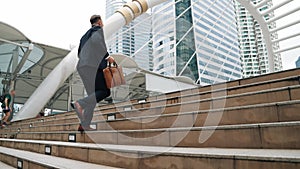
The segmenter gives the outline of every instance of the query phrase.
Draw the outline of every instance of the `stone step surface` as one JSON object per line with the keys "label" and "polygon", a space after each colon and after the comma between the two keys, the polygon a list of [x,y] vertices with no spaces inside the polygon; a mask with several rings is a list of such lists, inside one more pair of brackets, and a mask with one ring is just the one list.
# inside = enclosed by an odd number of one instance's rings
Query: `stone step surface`
{"label": "stone step surface", "polygon": [[300,126],[300,121],[296,121],[294,122],[287,122],[265,123],[251,124],[229,125],[217,126],[195,127],[170,128],[154,129],[130,130],[110,130],[86,131],[85,133],[64,131],[52,132],[28,132],[12,133],[12,135],[7,134],[6,138],[28,139],[33,140],[44,140],[63,141],[67,142],[70,141],[70,137],[75,137],[76,142],[96,143],[107,144],[134,145],[174,146],[183,147],[208,147],[231,148],[264,148],[287,149],[300,149],[300,132],[299,134]]}
{"label": "stone step surface", "polygon": [[[300,150],[284,149],[247,149],[243,148],[239,149],[217,148],[191,148],[160,146],[148,146],[126,145],[98,144],[78,143],[74,143],[54,141],[16,140],[18,139],[6,139],[7,142],[19,143],[23,145],[20,149],[30,149],[30,151],[36,151],[42,155],[45,146],[51,146],[52,150],[51,156],[64,157],[69,157],[71,156],[77,160],[86,161],[118,167],[133,168],[148,168],[152,169],[163,168],[202,168],[206,169],[210,168],[233,169],[258,168],[287,169],[298,169],[300,166]],[[8,148],[0,147],[0,151],[11,150]],[[39,148],[34,149],[33,146],[38,146]]]}
{"label": "stone step surface", "polygon": [[[149,112],[149,109],[161,109],[159,113],[163,113],[162,110],[166,109],[165,110],[164,112],[178,111],[178,108],[176,108],[176,105],[183,109],[185,109],[179,105],[184,105],[184,103],[186,103],[190,105],[189,107],[193,107],[196,111],[196,107],[200,107],[199,105],[193,104],[192,105],[190,101],[181,98],[180,102],[179,103],[178,98],[177,96],[177,101],[169,103],[162,103],[164,104],[159,103],[160,107],[155,106],[151,103],[150,102],[151,106],[150,107],[145,104],[142,104],[142,107],[136,107],[132,104],[130,105],[130,109],[135,110],[141,112]],[[17,123],[20,124],[24,123],[24,125],[28,125],[28,123],[32,123],[37,121],[38,120],[45,122],[51,120],[53,125],[53,121],[57,121],[60,119],[65,119],[65,122],[68,122],[76,120],[76,115],[72,112],[68,112],[66,113],[60,114],[53,116],[45,117],[37,119],[33,119],[25,120],[22,122]],[[121,112],[128,112],[124,114],[126,115],[126,114],[130,114],[127,116],[135,116],[134,113],[130,113],[130,111],[123,110],[129,107],[127,106],[123,107],[120,107],[112,109],[107,110],[97,111],[95,113],[96,120],[98,116],[104,114],[108,114],[116,112],[116,113]],[[191,99],[192,98],[188,96],[186,97],[194,101],[196,100],[204,99],[204,97],[200,97],[196,95],[196,97]],[[170,108],[165,108],[170,106],[167,105],[175,105]],[[229,98],[227,92],[225,97]],[[214,97],[215,101],[218,98]],[[240,100],[244,100],[242,97]],[[223,99],[223,105],[225,101]],[[140,116],[141,114],[142,113],[137,114]],[[114,105],[117,107],[118,104]],[[125,115],[123,114],[122,114],[123,117]],[[267,96],[271,98],[273,97]],[[226,102],[230,102],[232,101],[228,101]],[[213,95],[215,96],[218,94]],[[297,83],[299,83],[298,80]],[[192,94],[195,95],[195,93]],[[292,98],[292,96],[289,97]],[[11,124],[14,125],[14,124],[15,123]],[[163,105],[165,106],[160,106]],[[106,106],[101,106],[104,107]]]}
{"label": "stone step surface", "polygon": [[3,155],[9,156],[14,158],[6,160],[10,161],[15,167],[19,167],[20,166],[16,166],[17,162],[15,158],[23,161],[22,168],[25,169],[36,169],[37,167],[41,168],[45,168],[62,169],[60,168],[69,169],[117,169],[114,167],[112,167],[96,164],[80,161],[64,158],[47,155],[43,154],[26,151],[3,147],[0,147],[0,154]]}
{"label": "stone step surface", "polygon": [[[214,99],[210,99],[198,100],[190,102],[167,105],[161,107],[157,107],[141,109],[135,111],[131,110],[130,111],[122,110],[114,112],[110,112],[109,114],[115,114],[117,119],[123,118],[140,117],[154,115],[169,114],[200,111],[202,110],[213,111],[216,109],[224,109],[232,107],[244,107],[250,105],[254,106],[256,105],[278,103],[276,102],[297,101],[300,97],[296,98],[297,93],[295,94],[291,91],[295,90],[299,90],[299,96],[300,94],[300,86],[296,86],[292,87],[287,87],[276,89],[266,90],[263,92],[254,92],[225,97],[219,97]],[[63,118],[53,119],[47,124],[64,124],[72,122],[78,122],[76,115],[72,116],[67,116]],[[11,128],[22,128],[22,126],[39,126],[32,123],[26,123],[22,122],[21,124],[15,123],[11,124]],[[96,113],[94,116],[94,121],[107,119],[108,115],[98,114]],[[36,119],[36,124],[44,124],[48,122],[47,121]]]}
{"label": "stone step surface", "polygon": [[[216,110],[205,110],[197,112],[187,112],[157,115],[126,118],[117,118],[114,120],[101,119],[103,120],[93,121],[93,125],[97,126],[97,130],[126,130],[159,128],[182,127],[192,126],[194,127],[211,126],[215,124],[206,119],[209,117],[213,117],[220,116],[220,121],[217,125],[242,124],[264,123],[273,122],[300,121],[300,113],[297,112],[300,108],[300,100],[295,101],[279,102],[273,103],[234,107]],[[79,124],[78,122],[68,123],[65,118],[64,120],[57,120],[57,123],[39,122],[29,124],[20,126],[10,127],[0,132],[0,133],[7,132],[16,132],[20,130],[24,132],[35,132],[58,131],[76,131]]]}
{"label": "stone step surface", "polygon": [[[148,98],[146,98],[146,103],[151,102],[163,101],[163,104],[169,104],[178,102],[183,103],[183,101],[188,101],[188,99],[194,100],[196,98],[190,97],[195,95],[197,100],[202,99],[208,98],[212,95],[215,97],[219,95],[226,95],[226,96],[235,94],[239,94],[247,92],[252,92],[261,90],[281,87],[288,86],[299,85],[299,76],[293,76],[289,77],[279,78],[279,75],[278,79],[269,79],[266,81],[258,82],[260,81],[255,81],[254,83],[246,84],[240,82],[238,83],[233,83],[236,85],[227,85],[234,82],[227,82],[225,88],[228,91],[224,92],[224,89],[218,89],[221,87],[213,87],[214,90],[206,88],[211,88],[210,86],[202,87],[190,90],[183,91],[177,92],[172,93],[161,96],[157,96]],[[113,104],[105,105],[98,108],[95,110],[101,110],[101,114],[107,110],[114,108],[114,111],[123,109],[123,107],[130,106],[134,107],[137,109],[142,108],[140,104],[137,104],[138,100],[130,100],[130,101]],[[47,117],[43,117],[44,120],[51,119],[56,119],[60,117],[64,118],[67,116],[75,116],[75,113],[70,112],[68,113],[59,114]],[[36,120],[34,119],[22,120],[27,123]],[[214,94],[208,94],[214,91]],[[221,86],[225,86],[222,83]],[[160,105],[162,103],[156,103]],[[146,106],[143,103],[142,106]]]}
{"label": "stone step surface", "polygon": [[247,92],[245,93],[241,92],[237,94],[229,95],[225,93],[213,95],[205,98],[198,94],[184,98],[180,97],[177,101],[170,104],[166,103],[164,99],[157,101],[146,102],[141,104],[129,104],[121,106],[116,106],[105,109],[101,109],[100,112],[96,111],[97,113],[108,114],[115,112],[122,112],[129,108],[129,112],[134,111],[138,111],[139,115],[144,112],[152,108],[160,108],[165,110],[163,111],[171,113],[175,111],[179,111],[180,109],[189,110],[187,109],[193,110],[210,109],[237,106],[252,105],[256,104],[277,102],[282,101],[295,100],[300,99],[300,96],[297,94],[300,93],[300,85],[295,85],[293,86],[288,86],[272,89],[266,89],[258,91]]}
{"label": "stone step surface", "polygon": [[15,167],[13,167],[7,164],[0,161],[0,169],[15,169]]}
{"label": "stone step surface", "polygon": [[[223,83],[175,92],[112,104],[104,105],[96,108],[93,121],[97,127],[97,131],[89,131],[82,133],[76,131],[78,120],[74,112],[70,112],[41,118],[25,120],[13,123],[7,128],[0,130],[0,160],[14,167],[18,158],[23,160],[24,164],[34,169],[43,168],[60,168],[71,167],[71,165],[53,166],[43,161],[37,162],[24,157],[31,157],[30,153],[34,153],[33,157],[42,159],[51,157],[84,163],[84,165],[100,165],[116,167],[153,169],[162,168],[245,169],[287,169],[299,169],[300,159],[300,119],[299,111],[300,91],[300,69],[285,71]],[[115,121],[106,121],[108,114],[113,114],[117,117]],[[7,153],[12,152],[19,155],[18,151],[25,151],[24,155],[17,157]],[[80,164],[71,168],[92,168]],[[45,155],[46,150],[50,146],[52,151],[51,155]],[[183,121],[175,122],[178,118]]]}

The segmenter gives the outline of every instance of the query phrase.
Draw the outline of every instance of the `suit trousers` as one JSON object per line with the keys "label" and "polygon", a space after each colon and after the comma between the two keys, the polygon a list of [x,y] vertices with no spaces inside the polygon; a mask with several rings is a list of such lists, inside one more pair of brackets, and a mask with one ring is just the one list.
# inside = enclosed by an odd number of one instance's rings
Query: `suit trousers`
{"label": "suit trousers", "polygon": [[89,126],[92,120],[96,104],[102,100],[110,96],[110,89],[107,88],[104,77],[103,70],[102,68],[98,68],[87,66],[82,66],[84,67],[80,67],[77,69],[80,76],[82,80],[88,96],[83,98],[77,101],[84,110],[84,118],[81,122],[82,127],[83,126]]}

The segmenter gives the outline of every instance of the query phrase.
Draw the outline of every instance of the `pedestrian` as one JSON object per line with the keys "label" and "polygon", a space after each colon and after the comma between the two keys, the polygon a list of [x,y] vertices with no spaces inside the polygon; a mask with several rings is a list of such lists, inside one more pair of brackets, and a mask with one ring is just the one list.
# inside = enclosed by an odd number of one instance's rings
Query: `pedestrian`
{"label": "pedestrian", "polygon": [[43,108],[38,114],[36,117],[37,118],[44,117],[45,116],[45,112]]}
{"label": "pedestrian", "polygon": [[74,108],[80,120],[80,124],[77,131],[94,130],[90,126],[93,117],[94,109],[97,103],[111,95],[110,94],[110,89],[107,88],[104,77],[103,69],[107,67],[107,63],[114,63],[114,58],[108,54],[103,32],[103,23],[100,15],[93,15],[90,19],[91,27],[81,38],[78,50],[78,54],[79,60],[77,66],[77,70],[82,80],[88,96],[71,103],[71,107]]}
{"label": "pedestrian", "polygon": [[11,106],[12,98],[13,97],[15,96],[15,90],[11,90],[8,94],[4,94],[3,96],[2,103],[1,108],[2,106],[2,111],[4,115],[2,119],[2,122],[1,126],[4,127],[9,123],[10,117],[12,110]]}

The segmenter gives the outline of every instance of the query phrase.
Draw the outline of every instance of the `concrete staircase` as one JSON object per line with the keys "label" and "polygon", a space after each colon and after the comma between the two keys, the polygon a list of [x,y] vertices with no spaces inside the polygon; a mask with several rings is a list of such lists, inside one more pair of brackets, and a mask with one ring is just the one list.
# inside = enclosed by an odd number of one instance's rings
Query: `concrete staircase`
{"label": "concrete staircase", "polygon": [[286,71],[209,86],[202,87],[145,98],[97,107],[94,114],[93,123],[94,131],[88,131],[84,133],[77,132],[78,120],[74,112],[68,112],[52,116],[24,120],[13,123],[6,128],[0,130],[0,161],[15,167],[23,161],[23,168],[30,168],[34,166],[40,168],[83,168],[101,167],[136,168],[169,168],[248,169],[258,168],[265,169],[295,169],[300,167],[300,69]]}

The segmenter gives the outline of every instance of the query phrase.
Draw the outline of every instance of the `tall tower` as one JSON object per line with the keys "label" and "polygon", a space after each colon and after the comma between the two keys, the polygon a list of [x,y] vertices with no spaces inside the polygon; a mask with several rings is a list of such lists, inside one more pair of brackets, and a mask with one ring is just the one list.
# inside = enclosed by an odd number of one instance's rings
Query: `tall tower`
{"label": "tall tower", "polygon": [[[153,70],[152,43],[148,41],[150,41],[152,35],[151,30],[151,16],[147,13],[138,17],[133,21],[127,25],[122,27],[122,28],[111,36],[111,38],[106,40],[107,47],[110,53],[121,53],[126,55],[132,58],[136,61],[139,66],[147,70]],[[106,16],[107,18],[114,14],[114,12],[127,3],[128,0],[106,0]]]}
{"label": "tall tower", "polygon": [[[263,36],[261,28],[257,21],[253,17],[247,10],[246,8],[242,6],[236,1],[236,6],[238,22],[239,38],[240,45],[241,51],[241,56],[243,71],[243,77],[249,77],[269,73],[270,71],[269,69],[268,54],[265,42]],[[276,72],[282,70],[282,63],[280,54],[276,54],[274,57],[274,68]],[[262,11],[269,9],[273,5],[271,0],[269,0],[266,5],[261,8]],[[274,16],[274,13],[264,16],[266,21]],[[252,3],[257,4],[262,0],[251,0]],[[274,45],[274,49],[279,49],[279,45],[278,43]],[[274,28],[277,26],[273,23],[269,28]],[[274,37],[275,38],[277,37],[275,32]]]}
{"label": "tall tower", "polygon": [[295,62],[296,66],[296,68],[300,68],[300,56],[299,56],[297,61]]}
{"label": "tall tower", "polygon": [[238,39],[237,25],[234,2],[233,0],[212,1],[210,0],[185,0],[181,1],[173,0],[164,3],[158,6],[153,8],[153,39],[154,71],[164,75],[175,76],[187,76],[191,78],[197,83],[201,85],[206,85],[241,78],[241,68],[240,53]]}

